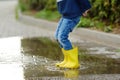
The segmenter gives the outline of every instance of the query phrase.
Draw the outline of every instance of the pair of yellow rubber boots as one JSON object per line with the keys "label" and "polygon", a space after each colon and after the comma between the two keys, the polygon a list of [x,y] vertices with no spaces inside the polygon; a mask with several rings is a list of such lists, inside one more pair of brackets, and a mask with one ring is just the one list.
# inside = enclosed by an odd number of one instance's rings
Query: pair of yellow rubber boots
{"label": "pair of yellow rubber boots", "polygon": [[60,63],[56,63],[56,66],[62,68],[64,68],[75,69],[80,67],[78,59],[78,48],[76,47],[70,50],[64,50],[62,47],[62,51],[64,56],[64,60]]}

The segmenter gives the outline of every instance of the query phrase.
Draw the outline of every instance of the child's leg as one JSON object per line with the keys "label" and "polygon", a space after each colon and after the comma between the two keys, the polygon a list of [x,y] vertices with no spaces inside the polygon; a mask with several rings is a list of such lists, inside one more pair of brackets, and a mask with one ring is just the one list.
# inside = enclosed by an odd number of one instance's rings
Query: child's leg
{"label": "child's leg", "polygon": [[57,28],[55,32],[55,38],[56,40],[59,44],[62,49],[64,47],[59,43],[58,38],[58,34],[63,20],[63,18],[61,18],[58,24]]}
{"label": "child's leg", "polygon": [[[62,18],[60,21],[57,29],[55,35],[56,40],[59,42],[62,49],[63,55],[64,55],[64,59],[61,63],[57,63],[56,66],[60,67],[64,67],[65,65],[66,69],[69,64],[70,64],[70,61],[68,61],[69,56],[68,58],[68,52],[67,54],[65,50],[69,50],[72,49],[72,45],[70,41],[68,40],[68,36],[71,31],[72,33],[73,28],[76,26],[79,21],[79,16],[78,18],[72,19],[68,19]],[[77,59],[76,56],[75,58]],[[75,66],[76,68],[76,63]],[[66,65],[67,63],[68,65]],[[72,66],[74,66],[73,64]]]}
{"label": "child's leg", "polygon": [[59,42],[63,47],[65,50],[71,50],[72,49],[72,45],[69,39],[68,39],[70,31],[71,33],[72,31],[79,21],[80,19],[78,16],[77,18],[71,19],[69,19],[63,18],[62,23],[60,25],[59,30],[57,34],[57,38]]}

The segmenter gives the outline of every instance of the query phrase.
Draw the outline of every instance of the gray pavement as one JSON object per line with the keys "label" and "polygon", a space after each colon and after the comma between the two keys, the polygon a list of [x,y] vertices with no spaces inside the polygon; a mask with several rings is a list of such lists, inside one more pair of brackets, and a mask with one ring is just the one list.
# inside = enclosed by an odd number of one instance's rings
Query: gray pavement
{"label": "gray pavement", "polygon": [[1,39],[3,37],[10,37],[17,36],[26,37],[30,37],[45,36],[52,36],[54,33],[49,30],[41,29],[41,28],[29,25],[28,25],[21,23],[15,19],[15,6],[17,5],[17,1],[1,1],[0,4],[0,35]]}
{"label": "gray pavement", "polygon": [[[77,76],[80,78],[74,79],[69,79],[69,77],[77,73],[76,71],[69,71],[67,72],[65,71],[61,73],[60,71],[54,71],[53,66],[48,66],[47,62],[48,63],[56,63],[52,60],[44,57],[38,56],[34,56],[34,54],[28,55],[29,54],[24,55],[22,52],[21,43],[21,39],[23,39],[23,37],[48,37],[52,38],[54,37],[54,33],[57,23],[49,22],[50,21],[39,20],[32,18],[27,17],[29,16],[22,16],[21,13],[19,19],[21,22],[15,19],[15,6],[17,5],[17,1],[12,1],[14,0],[10,1],[0,1],[0,44],[0,80],[80,80],[120,80],[119,74],[103,74],[93,75],[95,74],[88,75],[84,74]],[[90,54],[104,54],[108,57],[113,58],[120,58],[120,52],[116,52],[117,49],[119,49],[119,47],[115,48],[100,44],[92,42],[82,37],[78,34],[81,30],[76,29],[72,35],[70,37],[71,41],[75,43],[80,47],[89,50]],[[58,74],[59,72],[59,76],[53,76],[51,75],[56,75],[56,73]],[[39,66],[41,65],[45,65],[47,67]],[[39,77],[39,75],[44,75],[43,77]],[[26,53],[29,52],[29,53],[32,51],[26,51]],[[6,37],[13,37],[11,38],[4,38]],[[32,24],[29,23],[29,21],[31,21]],[[27,48],[29,47],[28,45],[26,49],[30,50]],[[49,75],[45,75],[49,73]],[[62,73],[64,73],[64,77],[63,75]],[[31,44],[30,48],[32,46]],[[68,77],[68,78],[65,77],[69,76]],[[32,20],[28,20],[29,19],[30,19]],[[38,24],[35,23],[37,22]]]}

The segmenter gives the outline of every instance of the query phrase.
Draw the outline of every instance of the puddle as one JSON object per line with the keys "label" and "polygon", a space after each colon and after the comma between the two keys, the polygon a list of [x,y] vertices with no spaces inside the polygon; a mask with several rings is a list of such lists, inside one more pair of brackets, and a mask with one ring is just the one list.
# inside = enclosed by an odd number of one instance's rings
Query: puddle
{"label": "puddle", "polygon": [[[103,48],[98,47],[92,48],[94,47],[88,48],[84,48],[84,49],[79,47],[79,60],[81,65],[80,69],[75,70],[71,70],[65,69],[67,70],[62,70],[54,66],[55,63],[59,61],[62,61],[63,57],[63,56],[61,53],[61,51],[58,45],[54,40],[46,38],[25,38],[18,37],[14,37],[10,38],[6,38],[0,39],[0,80],[108,80],[106,79],[96,79],[103,75],[100,74],[106,74],[106,76],[111,76],[109,75],[114,74],[116,77],[113,79],[118,80],[120,79],[118,74],[120,74],[120,60],[119,58],[115,59],[99,54],[102,53],[108,53],[106,54],[110,53],[106,51],[106,48],[102,47]],[[90,54],[90,50],[91,51],[97,54]],[[113,78],[109,77],[109,80]],[[79,45],[79,43],[76,44]]]}

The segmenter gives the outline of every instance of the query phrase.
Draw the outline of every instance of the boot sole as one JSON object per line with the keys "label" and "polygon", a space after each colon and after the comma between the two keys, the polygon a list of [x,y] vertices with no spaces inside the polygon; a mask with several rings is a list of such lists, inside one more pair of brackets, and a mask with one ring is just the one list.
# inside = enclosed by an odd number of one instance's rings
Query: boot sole
{"label": "boot sole", "polygon": [[58,67],[61,69],[79,69],[81,67],[79,66],[77,67],[72,68],[66,67]]}

